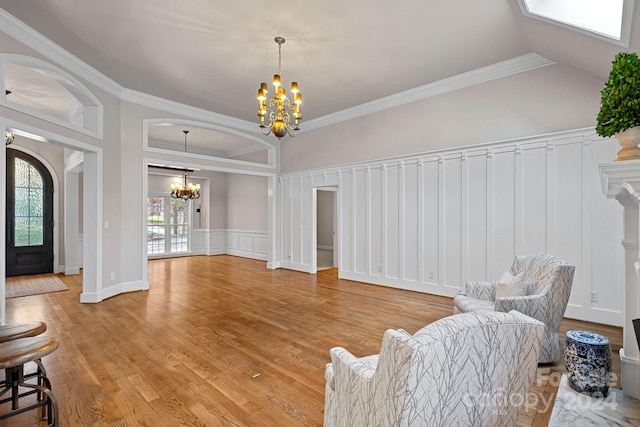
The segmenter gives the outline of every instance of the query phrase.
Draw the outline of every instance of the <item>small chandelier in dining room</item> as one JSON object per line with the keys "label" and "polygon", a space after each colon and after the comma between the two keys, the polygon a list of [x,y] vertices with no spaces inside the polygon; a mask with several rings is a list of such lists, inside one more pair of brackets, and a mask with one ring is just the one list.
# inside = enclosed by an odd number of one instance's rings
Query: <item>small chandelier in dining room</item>
{"label": "small chandelier in dining room", "polygon": [[[193,199],[198,199],[200,196],[200,184],[188,183],[188,175],[189,169],[185,169],[183,177],[184,179],[184,184],[175,182],[171,184],[171,197],[184,200]],[[187,151],[187,134],[190,132],[187,130],[183,130],[185,137],[185,154]]]}
{"label": "small chandelier in dining room", "polygon": [[[293,98],[291,101],[287,96],[286,91],[282,85],[281,78],[281,48],[285,41],[283,37],[277,36],[274,40],[278,45],[278,74],[273,75],[274,96],[268,100],[268,88],[267,83],[262,82],[258,91],[257,97],[259,105],[258,114],[260,121],[260,127],[264,135],[268,135],[272,133],[279,139],[288,134],[289,136],[294,137],[299,129],[299,123],[302,119],[300,111],[300,106],[302,102],[302,95],[299,91],[297,82],[292,82],[290,88]],[[265,119],[268,113],[268,123]]]}

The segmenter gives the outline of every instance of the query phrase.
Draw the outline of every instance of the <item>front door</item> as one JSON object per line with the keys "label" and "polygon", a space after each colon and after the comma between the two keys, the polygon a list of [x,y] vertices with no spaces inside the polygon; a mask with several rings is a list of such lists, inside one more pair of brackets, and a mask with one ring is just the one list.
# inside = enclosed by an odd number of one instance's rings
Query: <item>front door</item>
{"label": "front door", "polygon": [[53,272],[53,185],[51,176],[45,166],[32,156],[17,150],[7,148],[6,183],[7,187],[6,208],[6,276],[26,275]]}

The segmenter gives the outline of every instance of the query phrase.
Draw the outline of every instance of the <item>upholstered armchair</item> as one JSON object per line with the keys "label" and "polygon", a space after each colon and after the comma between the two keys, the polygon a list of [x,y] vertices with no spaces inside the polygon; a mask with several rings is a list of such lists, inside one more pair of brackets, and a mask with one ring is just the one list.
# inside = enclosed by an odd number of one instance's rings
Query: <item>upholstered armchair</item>
{"label": "upholstered armchair", "polygon": [[515,296],[501,296],[500,289],[503,283],[483,281],[473,281],[467,282],[465,292],[454,296],[454,313],[481,311],[493,311],[508,312],[512,310],[516,310],[540,321],[545,324],[546,328],[540,356],[539,363],[549,363],[562,359],[562,353],[558,334],[570,295],[575,267],[555,256],[544,254],[525,256],[516,256],[509,272],[512,277],[518,277],[522,283],[521,295]]}
{"label": "upholstered armchair", "polygon": [[413,335],[401,330],[386,330],[379,355],[358,358],[339,346],[330,350],[331,362],[326,366],[325,414],[324,425],[328,427],[345,426],[515,426],[519,411],[534,380],[545,325],[516,311],[508,313],[490,312],[467,313],[449,316],[423,328]]}

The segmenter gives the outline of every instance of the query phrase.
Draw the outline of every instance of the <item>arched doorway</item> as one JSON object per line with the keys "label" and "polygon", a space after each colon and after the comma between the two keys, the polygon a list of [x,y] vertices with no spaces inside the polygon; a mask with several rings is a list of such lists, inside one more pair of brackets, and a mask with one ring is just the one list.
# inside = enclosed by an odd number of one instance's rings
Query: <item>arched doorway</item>
{"label": "arched doorway", "polygon": [[53,272],[54,251],[53,244],[53,182],[50,173],[42,163],[32,156],[21,151],[8,148],[7,153],[6,181],[7,185],[6,208],[6,277]]}

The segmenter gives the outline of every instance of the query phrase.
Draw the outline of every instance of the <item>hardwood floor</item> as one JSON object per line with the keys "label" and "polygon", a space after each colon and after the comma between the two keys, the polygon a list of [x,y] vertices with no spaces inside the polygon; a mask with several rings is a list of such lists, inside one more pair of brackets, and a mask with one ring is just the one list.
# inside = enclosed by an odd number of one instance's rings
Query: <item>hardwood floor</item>
{"label": "hardwood floor", "polygon": [[[229,256],[199,256],[149,261],[150,290],[120,295],[97,304],[80,304],[81,276],[59,276],[71,290],[6,300],[8,323],[42,320],[48,324],[47,334],[59,339],[60,348],[43,359],[59,401],[61,426],[311,426],[323,425],[324,371],[331,347],[342,345],[358,357],[378,353],[385,329],[402,328],[412,333],[435,320],[451,314],[453,301],[447,298],[337,279],[337,270],[326,270],[313,275],[285,270],[267,270],[264,262]],[[528,408],[522,412],[518,426],[546,426],[551,410],[543,404],[553,398],[557,384],[553,380],[563,368],[562,362],[553,366],[541,366]],[[565,320],[563,330],[586,329],[605,334],[612,343],[614,363],[622,340],[621,328]],[[44,425],[33,411],[3,421],[2,426]],[[613,371],[619,376],[619,361]]]}

